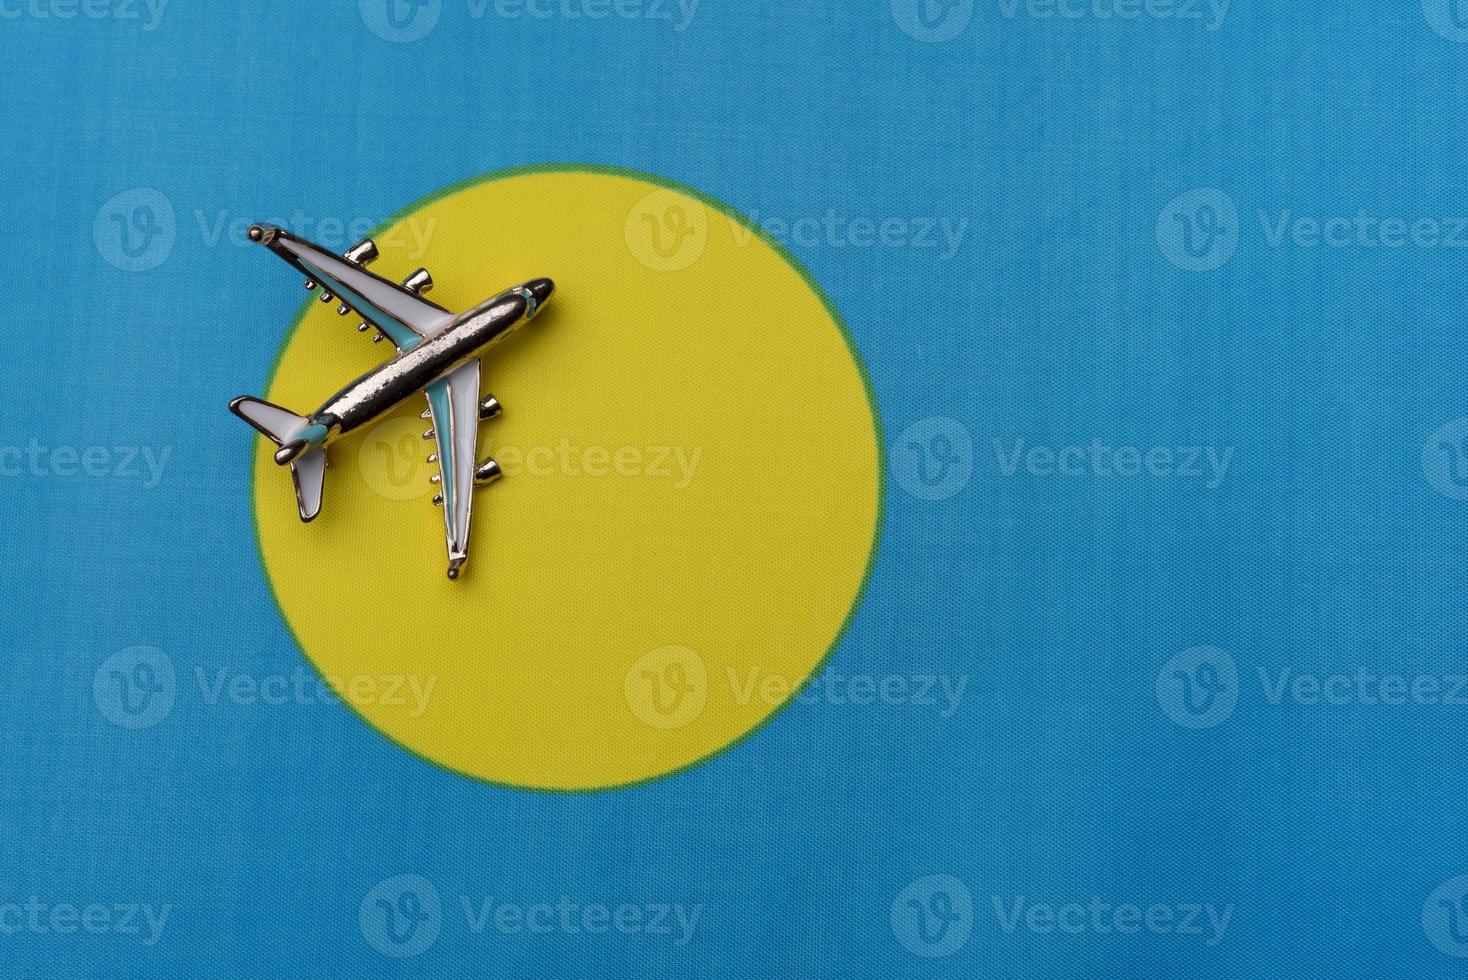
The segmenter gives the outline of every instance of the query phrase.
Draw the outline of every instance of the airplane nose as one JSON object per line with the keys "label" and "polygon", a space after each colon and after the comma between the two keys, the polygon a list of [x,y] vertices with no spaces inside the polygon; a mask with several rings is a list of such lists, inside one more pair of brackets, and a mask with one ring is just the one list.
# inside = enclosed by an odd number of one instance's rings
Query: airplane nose
{"label": "airplane nose", "polygon": [[535,317],[554,290],[554,283],[548,278],[534,279],[514,288],[512,292],[519,295],[525,302],[524,317],[527,321]]}

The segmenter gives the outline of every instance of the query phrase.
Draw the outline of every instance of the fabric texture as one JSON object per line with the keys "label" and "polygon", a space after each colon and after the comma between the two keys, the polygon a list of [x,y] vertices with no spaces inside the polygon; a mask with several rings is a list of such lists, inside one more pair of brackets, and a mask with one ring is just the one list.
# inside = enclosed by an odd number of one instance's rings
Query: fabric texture
{"label": "fabric texture", "polygon": [[[1289,4],[1026,0],[760,4],[649,0],[384,0],[308,5],[28,1],[1,3],[0,264],[10,345],[0,407],[4,561],[0,576],[0,974],[6,976],[845,977],[1456,977],[1468,948],[1464,803],[1450,751],[1465,738],[1468,392],[1464,379],[1468,21],[1452,2]],[[805,694],[744,743],[676,776],[617,792],[559,796],[486,785],[425,764],[328,699],[273,604],[251,525],[252,434],[224,409],[231,396],[262,391],[301,291],[286,271],[247,251],[246,226],[263,219],[338,248],[412,201],[478,173],[557,160],[657,173],[730,203],[787,245],[840,310],[869,371],[887,447],[888,482],[877,564],[847,634]]]}

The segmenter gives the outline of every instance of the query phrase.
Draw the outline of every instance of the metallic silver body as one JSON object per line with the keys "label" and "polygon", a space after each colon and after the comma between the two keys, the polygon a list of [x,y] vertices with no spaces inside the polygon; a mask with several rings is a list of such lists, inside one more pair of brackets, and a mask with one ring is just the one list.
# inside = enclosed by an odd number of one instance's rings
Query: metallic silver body
{"label": "metallic silver body", "polygon": [[363,240],[340,257],[278,228],[252,225],[249,238],[265,245],[304,275],[307,289],[322,288],[322,302],[338,301],[342,316],[354,311],[364,319],[358,330],[375,327],[374,342],[391,338],[398,352],[390,361],[354,380],[306,417],[247,395],[231,401],[230,409],[277,444],[276,461],[291,468],[301,519],[310,522],[320,511],[328,444],[390,413],[413,395],[426,394],[429,408],[422,415],[433,422],[423,437],[435,440],[436,450],[427,459],[438,464],[441,472],[431,478],[442,490],[433,500],[443,508],[449,579],[456,579],[467,557],[473,488],[494,481],[502,471],[492,458],[475,464],[479,421],[499,414],[499,402],[491,395],[480,398],[478,356],[536,314],[555,288],[550,279],[536,279],[509,289],[459,316],[421,297],[433,284],[427,269],[419,269],[398,285],[365,268],[379,253],[372,240]]}
{"label": "metallic silver body", "polygon": [[419,394],[432,382],[503,338],[522,322],[527,303],[519,293],[510,292],[494,298],[463,315],[442,331],[350,383],[320,406],[311,416],[312,420],[326,425],[331,433],[326,443],[351,432],[391,411],[409,398]]}

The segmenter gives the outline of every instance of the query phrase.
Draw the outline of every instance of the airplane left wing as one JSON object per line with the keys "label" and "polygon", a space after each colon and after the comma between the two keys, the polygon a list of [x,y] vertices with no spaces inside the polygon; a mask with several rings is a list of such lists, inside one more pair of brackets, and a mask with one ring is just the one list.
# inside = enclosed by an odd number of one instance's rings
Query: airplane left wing
{"label": "airplane left wing", "polygon": [[476,457],[480,412],[480,367],[478,359],[472,359],[428,385],[425,390],[437,446],[436,455],[440,473],[434,480],[440,484],[449,562],[448,576],[455,579],[467,556],[472,500],[476,474]]}
{"label": "airplane left wing", "polygon": [[426,273],[417,286],[398,285],[371,272],[364,267],[376,253],[375,246],[358,258],[336,256],[280,228],[256,225],[250,228],[250,238],[265,245],[304,274],[310,284],[319,284],[323,289],[322,300],[339,299],[344,309],[353,310],[390,337],[400,350],[412,349],[425,338],[451,324],[455,318],[453,313],[419,296],[427,281]]}

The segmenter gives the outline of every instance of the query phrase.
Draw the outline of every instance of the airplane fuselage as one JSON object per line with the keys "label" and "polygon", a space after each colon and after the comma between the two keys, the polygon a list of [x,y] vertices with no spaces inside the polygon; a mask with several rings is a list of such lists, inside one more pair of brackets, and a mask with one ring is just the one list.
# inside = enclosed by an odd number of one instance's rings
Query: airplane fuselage
{"label": "airplane fuselage", "polygon": [[492,298],[458,317],[451,325],[352,382],[325,402],[308,418],[311,423],[325,426],[328,432],[324,445],[385,415],[410,398],[423,392],[430,383],[509,334],[525,320],[529,304],[521,292],[512,290]]}

